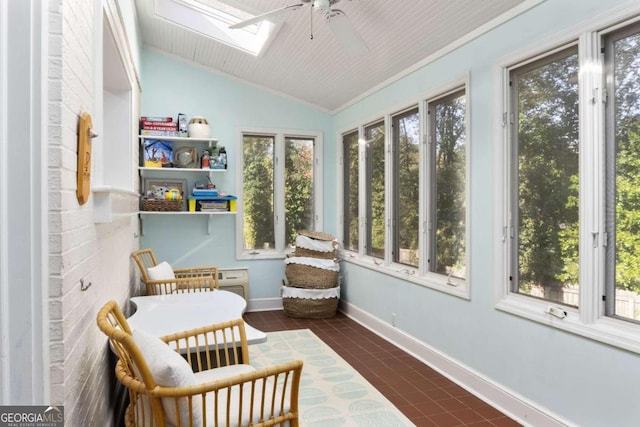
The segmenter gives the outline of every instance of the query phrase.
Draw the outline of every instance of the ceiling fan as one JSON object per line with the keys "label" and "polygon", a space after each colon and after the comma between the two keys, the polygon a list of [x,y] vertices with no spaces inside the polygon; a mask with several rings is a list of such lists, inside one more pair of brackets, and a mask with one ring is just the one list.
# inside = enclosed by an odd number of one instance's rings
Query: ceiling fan
{"label": "ceiling fan", "polygon": [[[271,17],[275,17],[289,11],[295,11],[300,9],[307,5],[311,8],[311,24],[313,27],[313,11],[318,11],[323,15],[330,29],[348,52],[354,54],[362,54],[367,52],[368,48],[363,39],[356,30],[347,16],[342,10],[334,8],[334,5],[340,2],[340,0],[299,0],[299,3],[290,5],[270,11],[230,26],[229,29],[236,29],[245,27],[267,19]],[[313,28],[311,31],[311,39],[313,39]]]}

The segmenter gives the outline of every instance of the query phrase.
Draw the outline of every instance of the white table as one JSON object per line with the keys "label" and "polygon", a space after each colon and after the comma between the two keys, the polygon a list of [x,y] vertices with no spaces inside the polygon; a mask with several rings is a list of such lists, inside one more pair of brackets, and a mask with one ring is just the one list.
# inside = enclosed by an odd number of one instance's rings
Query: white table
{"label": "white table", "polygon": [[[202,292],[133,297],[131,301],[137,308],[136,312],[126,320],[132,329],[140,329],[157,336],[161,336],[234,319],[241,318],[246,309],[246,300],[238,295],[228,291],[216,290],[211,292]],[[261,343],[266,341],[267,337],[265,333],[245,323],[246,336],[249,344]]]}

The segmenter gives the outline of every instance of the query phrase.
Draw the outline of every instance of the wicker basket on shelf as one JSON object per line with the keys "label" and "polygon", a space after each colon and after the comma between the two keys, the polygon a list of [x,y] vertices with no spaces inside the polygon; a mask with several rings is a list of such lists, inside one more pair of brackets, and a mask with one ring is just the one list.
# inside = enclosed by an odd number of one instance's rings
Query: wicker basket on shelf
{"label": "wicker basket on shelf", "polygon": [[183,200],[164,200],[146,199],[142,199],[142,211],[181,211],[183,207]]}

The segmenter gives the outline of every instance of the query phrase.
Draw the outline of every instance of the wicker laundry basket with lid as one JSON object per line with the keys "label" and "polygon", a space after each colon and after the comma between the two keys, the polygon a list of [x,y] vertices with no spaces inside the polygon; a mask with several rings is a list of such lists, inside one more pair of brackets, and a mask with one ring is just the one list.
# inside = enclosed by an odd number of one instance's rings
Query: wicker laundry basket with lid
{"label": "wicker laundry basket with lid", "polygon": [[286,279],[283,283],[281,293],[284,311],[288,316],[298,318],[326,318],[334,316],[338,308],[340,290],[339,283],[339,260],[336,256],[338,247],[335,237],[327,233],[302,230],[297,233],[295,253],[285,259],[285,273]]}
{"label": "wicker laundry basket with lid", "polygon": [[298,232],[295,243],[295,257],[311,257],[327,259],[332,259],[336,257],[338,248],[338,243],[334,236],[321,232],[303,230]]}

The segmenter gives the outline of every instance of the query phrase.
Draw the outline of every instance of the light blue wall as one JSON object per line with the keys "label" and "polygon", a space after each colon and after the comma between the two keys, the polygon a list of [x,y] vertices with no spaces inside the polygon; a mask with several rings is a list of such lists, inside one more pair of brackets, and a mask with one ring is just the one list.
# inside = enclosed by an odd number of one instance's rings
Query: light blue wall
{"label": "light blue wall", "polygon": [[[325,153],[325,231],[336,234],[337,214],[335,207],[337,159],[336,134],[416,100],[422,94],[431,93],[461,77],[470,76],[469,94],[471,118],[469,133],[471,165],[470,234],[470,268],[471,300],[464,300],[343,262],[344,283],[342,298],[384,321],[391,321],[391,313],[396,313],[398,328],[527,400],[580,426],[640,426],[640,359],[638,355],[544,326],[494,309],[493,228],[493,135],[495,95],[494,80],[496,63],[503,57],[526,48],[534,47],[547,37],[624,3],[618,0],[548,0],[539,6],[332,116],[304,105],[148,51],[142,54],[143,81],[142,114],[203,115],[211,122],[214,136],[227,146],[232,164],[236,156],[235,131],[238,126],[303,129],[324,131]],[[281,261],[235,261],[235,217],[214,218],[214,234],[207,236],[205,218],[145,218],[141,245],[154,247],[162,258],[183,265],[212,262],[227,267],[242,265],[250,267],[252,298],[276,298],[283,270]],[[234,192],[235,175],[231,172],[221,183],[225,191]]]}
{"label": "light blue wall", "polygon": [[[236,171],[234,161],[238,156],[237,130],[242,127],[312,131],[322,132],[325,139],[332,134],[331,129],[332,117],[325,112],[209,71],[204,68],[182,62],[149,50],[142,50],[142,90],[141,115],[164,115],[176,117],[178,113],[185,113],[189,118],[197,115],[206,117],[211,127],[211,135],[219,140],[218,146],[225,146],[230,161],[228,173],[214,173],[214,181],[218,188],[230,194],[236,193]],[[249,266],[251,298],[274,298],[279,296],[279,287],[284,274],[284,260],[239,261],[235,260],[235,226],[238,219],[232,215],[220,215],[212,217],[213,233],[208,235],[208,216],[182,216],[143,216],[141,247],[152,247],[161,260],[165,260],[175,266],[204,265],[214,264],[223,267]],[[325,226],[335,228],[335,211],[329,204],[335,199],[332,195],[325,204]],[[325,146],[325,161],[330,164],[336,163],[334,144],[330,141]],[[332,176],[325,174],[324,187],[331,189],[337,184]],[[188,177],[190,183],[204,176]]]}
{"label": "light blue wall", "polygon": [[[342,298],[384,321],[391,322],[391,313],[396,313],[398,328],[538,405],[580,426],[623,426],[640,425],[640,356],[498,311],[494,307],[493,295],[496,278],[492,272],[493,258],[493,163],[494,125],[501,117],[494,117],[496,64],[505,56],[537,45],[544,39],[625,2],[592,0],[548,0],[537,7],[336,114],[334,118],[334,132],[347,130],[397,108],[410,105],[419,95],[433,92],[461,76],[470,75],[469,91],[471,124],[468,134],[471,146],[470,265],[471,300],[467,301],[384,275],[346,262],[341,263],[345,280]],[[327,174],[336,172],[327,166]]]}

